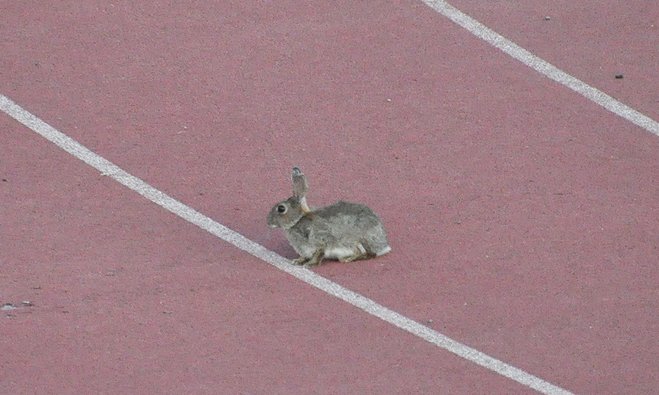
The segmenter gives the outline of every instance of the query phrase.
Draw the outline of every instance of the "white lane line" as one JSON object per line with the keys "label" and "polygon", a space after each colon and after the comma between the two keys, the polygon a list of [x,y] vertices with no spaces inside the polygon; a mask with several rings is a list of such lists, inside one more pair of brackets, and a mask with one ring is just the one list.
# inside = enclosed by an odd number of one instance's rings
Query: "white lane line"
{"label": "white lane line", "polygon": [[46,123],[5,96],[0,94],[0,109],[8,115],[70,154],[172,213],[246,252],[264,261],[306,283],[315,287],[391,324],[454,354],[544,394],[571,394],[568,391],[439,333],[379,304],[363,295],[354,292],[307,269],[292,265],[290,261],[178,201],[117,166]]}
{"label": "white lane line", "polygon": [[442,0],[421,0],[427,5],[439,13],[488,43],[540,73],[578,93],[615,114],[654,134],[659,136],[659,122],[658,122],[565,72],[546,61],[540,58],[472,18],[446,2]]}

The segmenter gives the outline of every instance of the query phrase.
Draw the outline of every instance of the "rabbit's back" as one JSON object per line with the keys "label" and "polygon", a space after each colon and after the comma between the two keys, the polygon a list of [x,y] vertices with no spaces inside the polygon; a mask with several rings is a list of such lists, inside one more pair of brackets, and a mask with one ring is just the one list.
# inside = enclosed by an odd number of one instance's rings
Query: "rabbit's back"
{"label": "rabbit's back", "polygon": [[380,224],[380,220],[374,212],[368,207],[361,204],[342,201],[337,202],[337,203],[315,210],[314,214],[324,219],[330,224],[331,228],[341,234],[353,232],[360,232]]}
{"label": "rabbit's back", "polygon": [[361,204],[340,201],[334,204],[315,211],[314,215],[323,219],[324,224],[323,228],[327,229],[331,234],[331,238],[336,241],[336,248],[351,247],[357,243],[363,247],[368,253],[376,255],[382,255],[390,251],[385,231],[381,221],[377,215],[368,207]]}

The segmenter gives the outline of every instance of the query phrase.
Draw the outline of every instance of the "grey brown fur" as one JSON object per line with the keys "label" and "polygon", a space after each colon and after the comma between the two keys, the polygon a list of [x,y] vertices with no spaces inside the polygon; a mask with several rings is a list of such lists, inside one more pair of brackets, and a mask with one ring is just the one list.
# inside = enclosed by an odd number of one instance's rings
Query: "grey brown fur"
{"label": "grey brown fur", "polygon": [[283,229],[290,244],[301,257],[293,261],[297,264],[314,265],[320,264],[323,259],[337,259],[344,262],[370,258],[386,254],[391,250],[389,246],[384,228],[380,219],[371,209],[364,205],[340,201],[332,205],[315,210],[310,210],[306,202],[306,194],[308,187],[306,179],[300,170],[296,166],[292,171],[293,196],[273,206],[268,216],[268,226],[273,227],[279,227]]}

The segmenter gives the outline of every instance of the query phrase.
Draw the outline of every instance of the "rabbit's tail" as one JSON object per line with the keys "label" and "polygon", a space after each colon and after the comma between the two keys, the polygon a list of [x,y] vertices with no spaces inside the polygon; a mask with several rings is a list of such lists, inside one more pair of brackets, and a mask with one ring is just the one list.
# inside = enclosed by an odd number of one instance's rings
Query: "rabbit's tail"
{"label": "rabbit's tail", "polygon": [[386,254],[390,252],[391,252],[391,247],[388,245],[386,245],[386,246],[382,248],[378,251],[375,252],[376,256],[381,256]]}

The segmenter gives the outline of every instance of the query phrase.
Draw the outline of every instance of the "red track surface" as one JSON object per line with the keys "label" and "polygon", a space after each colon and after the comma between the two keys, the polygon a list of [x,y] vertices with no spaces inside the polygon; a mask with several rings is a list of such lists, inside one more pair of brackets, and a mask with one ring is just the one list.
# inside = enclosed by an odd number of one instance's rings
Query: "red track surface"
{"label": "red track surface", "polygon": [[[3,6],[0,49],[0,91],[55,127],[150,184],[280,254],[294,256],[281,234],[265,228],[265,216],[271,204],[289,192],[288,173],[292,164],[301,166],[311,181],[310,203],[317,206],[341,198],[367,203],[384,217],[394,252],[384,257],[349,265],[330,263],[315,271],[472,347],[577,393],[652,393],[659,385],[656,375],[659,218],[659,140],[488,46],[421,3],[319,3],[235,1],[212,4],[153,6],[132,3],[72,2],[54,10],[39,2],[15,2]],[[35,305],[4,312],[0,326],[1,392],[307,393],[332,392],[521,393],[525,387],[473,365],[297,281],[170,214],[71,157],[2,114],[0,154],[1,198],[0,303],[30,301]],[[576,9],[569,3],[548,11],[535,2],[521,8],[486,9],[475,2],[457,1],[466,12],[550,62],[657,119],[657,38],[655,26],[658,7],[601,5]],[[617,48],[619,62],[605,56],[605,48]],[[594,45],[587,36],[605,30]],[[611,79],[617,71],[626,74],[622,81]]]}

